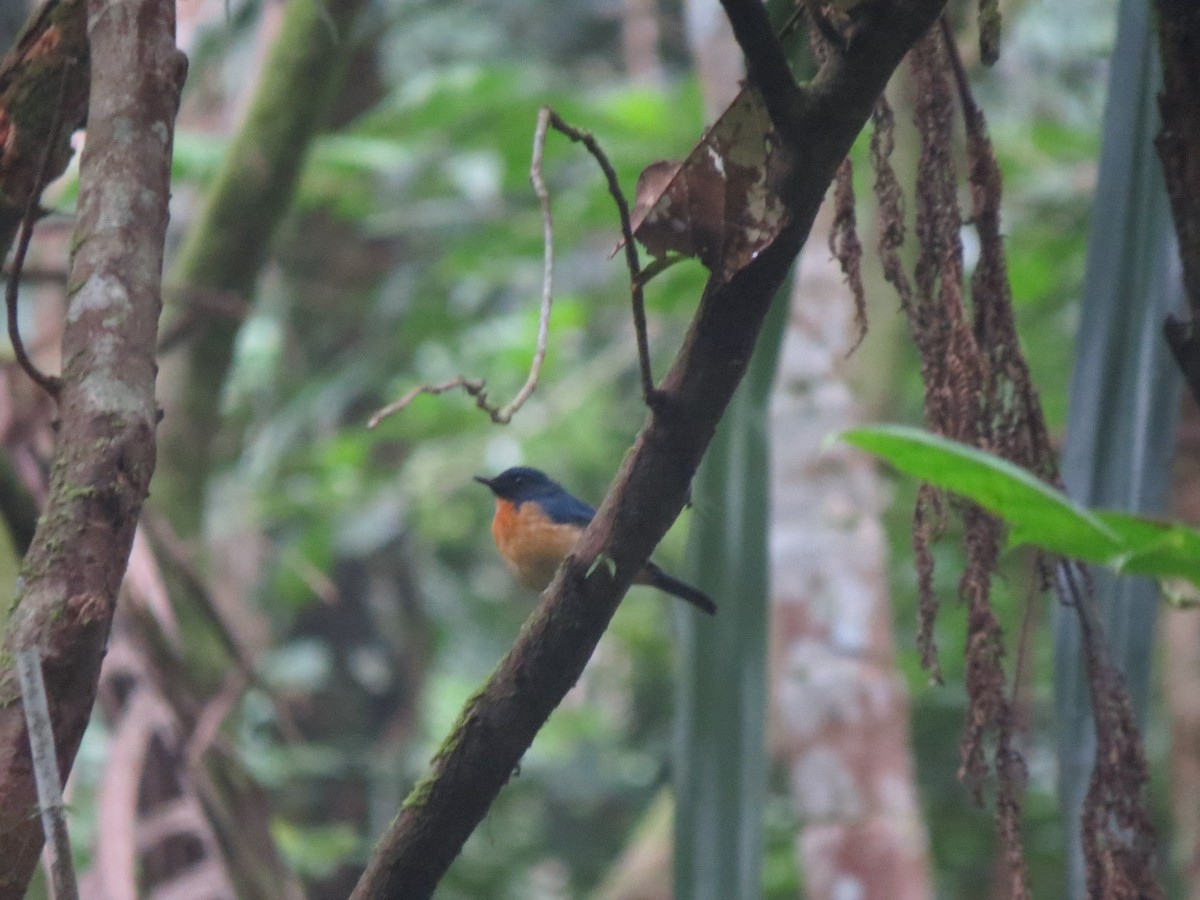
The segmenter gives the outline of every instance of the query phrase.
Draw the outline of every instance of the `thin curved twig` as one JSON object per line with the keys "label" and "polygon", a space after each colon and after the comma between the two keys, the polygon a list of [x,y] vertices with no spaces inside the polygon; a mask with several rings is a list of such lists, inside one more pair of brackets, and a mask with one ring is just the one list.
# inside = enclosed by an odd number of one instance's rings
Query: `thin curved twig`
{"label": "thin curved twig", "polygon": [[29,357],[20,334],[18,320],[18,291],[22,267],[33,234],[32,219],[37,208],[32,198],[21,224],[17,245],[6,287],[7,328],[9,337],[17,362],[30,378],[50,396],[57,401],[61,390],[61,382],[58,377],[44,374]]}
{"label": "thin curved twig", "polygon": [[547,106],[539,110],[535,131],[530,172],[530,180],[542,210],[544,249],[543,279],[538,333],[533,360],[526,381],[510,403],[500,408],[488,401],[485,381],[461,375],[441,384],[424,384],[409,391],[397,400],[374,413],[368,421],[368,428],[374,429],[383,419],[404,409],[419,396],[427,394],[440,394],[460,387],[475,400],[476,406],[488,413],[494,423],[507,424],[533,393],[537,387],[547,350],[550,314],[553,300],[553,226],[549,195],[542,174],[545,141],[551,117],[557,117]]}
{"label": "thin curved twig", "polygon": [[631,223],[628,203],[622,191],[615,171],[608,158],[591,133],[573,127],[564,122],[555,111],[546,109],[549,113],[550,125],[574,142],[581,143],[596,160],[605,176],[609,191],[617,206],[621,226],[625,258],[630,277],[631,300],[644,399],[652,407],[657,396],[652,373],[649,352],[643,287],[648,278],[643,277]]}
{"label": "thin curved twig", "polygon": [[406,408],[419,396],[427,394],[437,395],[461,387],[467,394],[475,398],[477,406],[489,413],[493,421],[498,421],[499,409],[488,404],[484,379],[470,379],[465,376],[458,376],[448,381],[437,385],[424,384],[412,389],[397,400],[383,407],[371,416],[367,424],[372,429],[378,426],[382,420]]}
{"label": "thin curved twig", "polygon": [[526,381],[511,402],[501,408],[488,401],[485,380],[460,375],[441,384],[424,384],[410,390],[398,399],[375,412],[368,421],[368,428],[374,429],[384,419],[405,409],[420,395],[443,393],[460,388],[475,399],[476,406],[488,413],[493,422],[507,425],[537,388],[548,345],[549,321],[553,300],[553,225],[549,194],[542,175],[545,141],[549,129],[553,128],[574,142],[582,143],[596,160],[605,176],[609,191],[616,203],[620,219],[626,260],[630,275],[630,288],[644,399],[653,407],[656,397],[649,353],[643,287],[651,275],[642,271],[633,235],[628,203],[621,189],[616,173],[607,156],[590,133],[570,126],[549,106],[539,110],[534,136],[530,180],[542,211],[544,247],[543,278],[538,332],[534,355]]}
{"label": "thin curved twig", "polygon": [[507,424],[515,413],[536,389],[541,368],[546,355],[549,320],[553,297],[553,226],[549,195],[542,174],[545,140],[552,111],[546,106],[539,110],[535,132],[530,172],[530,181],[541,206],[543,223],[544,259],[542,294],[537,341],[530,371],[525,383],[511,402],[492,418],[499,423]]}
{"label": "thin curved twig", "polygon": [[18,363],[31,379],[54,399],[58,399],[61,389],[61,381],[58,377],[47,375],[40,370],[28,355],[19,331],[18,314],[19,285],[26,255],[31,241],[38,210],[37,197],[46,179],[53,150],[60,136],[67,80],[67,70],[64,66],[58,100],[54,110],[51,130],[42,154],[36,179],[28,197],[22,218],[16,249],[7,280],[5,297],[6,301],[8,334]]}

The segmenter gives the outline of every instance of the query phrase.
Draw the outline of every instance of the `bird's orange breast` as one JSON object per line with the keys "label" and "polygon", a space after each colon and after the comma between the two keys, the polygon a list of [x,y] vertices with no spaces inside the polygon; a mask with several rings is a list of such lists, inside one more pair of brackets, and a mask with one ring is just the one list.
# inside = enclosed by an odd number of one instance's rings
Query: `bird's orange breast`
{"label": "bird's orange breast", "polygon": [[555,523],[543,512],[536,502],[523,502],[519,507],[507,500],[498,499],[492,525],[492,533],[498,548],[507,566],[522,583],[539,591],[544,589],[552,579],[559,565],[572,548],[582,529],[572,524]]}

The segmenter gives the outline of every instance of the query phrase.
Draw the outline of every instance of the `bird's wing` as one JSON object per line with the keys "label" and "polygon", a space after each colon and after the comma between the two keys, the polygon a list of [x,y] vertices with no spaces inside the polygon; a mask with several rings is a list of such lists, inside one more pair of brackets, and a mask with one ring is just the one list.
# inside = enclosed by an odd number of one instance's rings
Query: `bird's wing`
{"label": "bird's wing", "polygon": [[595,513],[595,509],[564,491],[544,499],[540,504],[548,516],[557,524],[569,524],[585,527],[590,523]]}

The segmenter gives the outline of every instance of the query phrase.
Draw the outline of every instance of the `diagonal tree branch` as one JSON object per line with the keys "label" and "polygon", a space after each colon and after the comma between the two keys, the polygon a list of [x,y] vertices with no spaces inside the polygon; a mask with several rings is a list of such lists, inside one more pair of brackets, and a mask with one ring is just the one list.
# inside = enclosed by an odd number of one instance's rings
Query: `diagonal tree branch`
{"label": "diagonal tree branch", "polygon": [[70,300],[63,337],[63,370],[58,431],[48,501],[24,563],[15,604],[7,609],[0,663],[0,872],[0,900],[22,898],[42,844],[30,767],[28,744],[12,663],[16,651],[34,646],[41,651],[58,758],[63,774],[69,771],[91,711],[103,651],[138,516],[155,463],[155,353],[174,119],[187,62],[174,46],[174,0],[88,0],[92,57],[89,140],[81,164],[81,188],[69,287]]}
{"label": "diagonal tree branch", "polygon": [[746,367],[768,308],[809,231],[827,187],[894,70],[910,46],[934,23],[943,6],[942,0],[893,0],[856,39],[845,55],[833,55],[810,85],[796,91],[794,128],[776,128],[786,135],[805,135],[805,142],[789,141],[791,170],[784,184],[792,223],[756,259],[726,282],[710,279],[681,352],[661,386],[663,402],[656,406],[595,517],[493,676],[467,703],[453,731],[379,843],[352,898],[427,898],[512,772],[545,720],[578,678],[632,580],[683,507],[692,476]]}

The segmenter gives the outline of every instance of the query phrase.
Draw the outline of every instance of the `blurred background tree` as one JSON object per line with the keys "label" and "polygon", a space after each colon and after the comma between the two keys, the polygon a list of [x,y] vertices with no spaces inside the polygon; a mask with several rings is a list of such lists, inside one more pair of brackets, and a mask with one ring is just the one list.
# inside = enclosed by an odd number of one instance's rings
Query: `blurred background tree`
{"label": "blurred background tree", "polygon": [[[683,156],[712,115],[705,100],[726,75],[695,64],[693,39],[717,4],[623,0],[410,2],[402,5],[201,0],[180,5],[180,41],[192,62],[178,133],[162,378],[164,449],[101,696],[104,713],[89,732],[69,789],[80,864],[99,897],[180,890],[183,896],[346,897],[375,837],[400,803],[396,783],[416,779],[465,700],[509,646],[534,599],[504,572],[489,538],[490,498],[470,477],[523,462],[546,469],[580,496],[597,502],[643,418],[624,270],[610,255],[617,233],[611,203],[590,158],[551,139],[546,158],[558,258],[549,353],[537,393],[507,428],[494,427],[464,396],[427,397],[368,431],[368,415],[412,386],[464,374],[486,377],[494,397],[510,397],[524,380],[536,333],[541,274],[541,215],[527,180],[534,116],[544,103],[597,135],[629,191],[645,163]],[[672,756],[677,708],[709,700],[674,687],[712,662],[696,654],[686,615],[652,592],[634,589],[569,701],[558,710],[438,891],[443,898],[670,897],[670,772],[687,763],[688,746]],[[1056,438],[1064,427],[1116,6],[1069,1],[1066,6],[1006,5],[1003,58],[994,69],[969,66],[1005,171],[1005,227],[1020,332]],[[945,685],[931,686],[915,651],[916,591],[911,563],[909,486],[898,482],[875,539],[855,510],[823,509],[862,530],[847,553],[873,554],[872,597],[870,659],[911,717],[888,747],[866,728],[853,749],[892,769],[917,804],[906,824],[917,862],[890,896],[1009,897],[988,811],[974,808],[955,776],[965,701],[960,653],[965,614],[949,603],[936,627]],[[776,396],[775,465],[788,485],[807,404],[857,417],[920,420],[920,373],[878,272],[867,271],[871,329],[851,358],[852,301],[837,277],[809,278],[794,302]],[[837,710],[837,679],[795,685],[797,653],[806,635],[790,592],[795,567],[776,545],[770,757],[759,762],[758,887],[765,898],[795,897],[826,882],[817,819],[835,807],[814,802],[795,732],[797,704]],[[1012,642],[1022,749],[1029,766],[1025,837],[1031,885],[1037,896],[1063,893],[1069,829],[1058,812],[1051,651],[1028,560],[1015,557],[997,586],[999,613]],[[50,369],[62,301],[65,216],[40,227],[23,300]],[[36,498],[48,436],[48,411],[8,367],[3,402],[7,458]],[[660,373],[682,334],[705,278],[700,265],[673,266],[649,286],[651,354]],[[657,554],[667,568],[683,569],[686,532],[728,519],[731,491],[786,512],[762,467],[753,481],[705,490]],[[1147,731],[1161,832],[1172,835],[1166,774],[1168,714],[1152,695]],[[914,157],[911,85],[899,78],[890,91],[900,124],[898,156]],[[846,465],[854,497],[887,493],[866,465],[817,457],[808,466]],[[759,708],[712,710],[728,729],[761,728],[768,711],[764,680]],[[942,594],[953,594],[958,548],[943,541]],[[1176,896],[1200,896],[1183,881],[1190,848],[1167,870]],[[815,240],[801,264],[802,280],[824,262]],[[720,597],[722,622],[737,622],[738,600]],[[69,177],[54,201],[66,213],[75,197]],[[872,221],[871,201],[859,200],[860,222]],[[823,623],[843,641],[848,623]]]}

